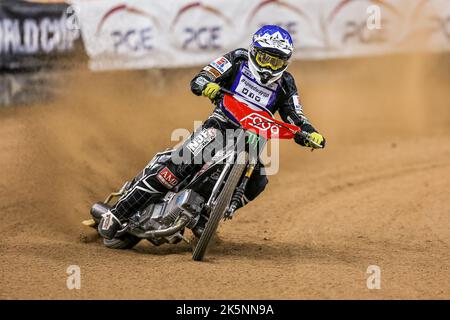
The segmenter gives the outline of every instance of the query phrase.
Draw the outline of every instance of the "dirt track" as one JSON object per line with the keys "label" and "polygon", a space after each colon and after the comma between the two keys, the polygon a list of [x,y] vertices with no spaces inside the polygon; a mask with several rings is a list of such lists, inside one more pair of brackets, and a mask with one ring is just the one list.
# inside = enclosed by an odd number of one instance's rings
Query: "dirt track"
{"label": "dirt track", "polygon": [[[195,70],[178,71],[157,88],[146,73],[124,73],[97,75],[74,73],[65,79],[70,85],[70,95],[50,105],[0,110],[0,166],[2,173],[0,184],[1,239],[0,246],[0,298],[65,298],[220,299],[439,298],[450,299],[450,101],[449,56],[439,60],[420,57],[403,57],[336,63],[312,63],[295,65],[290,68],[299,81],[306,113],[329,140],[326,150],[313,152],[289,142],[282,142],[281,168],[278,175],[270,177],[269,186],[262,196],[239,213],[235,219],[222,225],[220,232],[221,243],[215,246],[204,263],[192,262],[189,245],[153,247],[143,242],[132,251],[112,251],[103,247],[93,231],[83,229],[79,222],[88,216],[89,206],[138,172],[154,153],[172,145],[170,134],[174,128],[192,128],[194,120],[203,120],[210,111],[207,101],[189,94],[188,82]],[[67,290],[66,285],[66,268],[73,264],[81,266],[81,290]],[[366,286],[366,270],[369,265],[381,266],[381,290],[368,290]]]}

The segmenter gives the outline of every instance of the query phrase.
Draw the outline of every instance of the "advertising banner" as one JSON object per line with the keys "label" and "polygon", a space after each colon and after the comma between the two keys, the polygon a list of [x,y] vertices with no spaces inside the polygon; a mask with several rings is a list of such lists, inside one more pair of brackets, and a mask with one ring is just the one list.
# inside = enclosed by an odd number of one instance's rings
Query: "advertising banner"
{"label": "advertising banner", "polygon": [[32,3],[24,1],[12,0],[0,0],[0,69],[18,69],[40,67],[49,63],[54,63],[56,58],[65,57],[69,56],[75,51],[76,47],[82,48],[80,33],[76,28],[69,28],[67,18],[68,4],[54,4]]}
{"label": "advertising banner", "polygon": [[275,24],[282,26],[293,35],[295,50],[294,59],[318,59],[380,54],[413,50],[442,51],[450,50],[450,0],[250,0],[154,0],[150,1],[134,0],[72,0],[79,21],[86,49],[90,59],[90,67],[95,70],[166,67],[181,67],[203,65],[224,53],[239,47],[248,48],[252,34],[260,25]]}

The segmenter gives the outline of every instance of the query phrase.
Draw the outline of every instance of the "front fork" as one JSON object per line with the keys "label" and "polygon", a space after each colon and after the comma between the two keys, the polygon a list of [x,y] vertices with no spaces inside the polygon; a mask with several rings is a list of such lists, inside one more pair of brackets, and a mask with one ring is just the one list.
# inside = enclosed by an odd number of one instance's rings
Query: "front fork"
{"label": "front fork", "polygon": [[249,161],[245,171],[244,177],[242,179],[240,185],[236,189],[231,200],[227,211],[225,212],[224,219],[231,219],[243,198],[248,182],[250,179],[258,162],[259,157],[267,142],[267,140],[262,137],[251,132],[247,131],[247,140],[249,148]]}

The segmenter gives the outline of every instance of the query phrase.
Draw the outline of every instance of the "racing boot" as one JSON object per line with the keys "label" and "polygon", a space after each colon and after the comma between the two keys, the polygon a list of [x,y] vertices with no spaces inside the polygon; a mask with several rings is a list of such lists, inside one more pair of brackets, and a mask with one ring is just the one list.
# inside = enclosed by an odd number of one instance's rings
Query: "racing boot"
{"label": "racing boot", "polygon": [[122,227],[122,223],[109,209],[107,212],[103,214],[98,226],[98,232],[100,235],[102,237],[109,240],[113,239],[117,233]]}

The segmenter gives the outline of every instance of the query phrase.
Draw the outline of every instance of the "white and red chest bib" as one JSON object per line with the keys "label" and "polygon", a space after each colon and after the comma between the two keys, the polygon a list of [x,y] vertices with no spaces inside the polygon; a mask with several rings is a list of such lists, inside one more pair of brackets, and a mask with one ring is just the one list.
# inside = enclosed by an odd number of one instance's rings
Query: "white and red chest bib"
{"label": "white and red chest bib", "polygon": [[280,90],[280,85],[276,82],[266,86],[258,84],[248,67],[247,63],[242,63],[236,77],[230,90],[236,94],[236,98],[246,103],[251,107],[256,107],[256,109],[264,108],[274,112],[274,104],[277,96]]}

